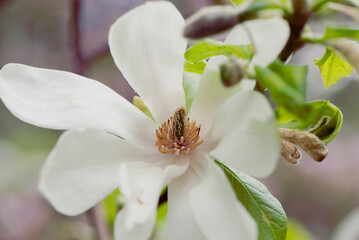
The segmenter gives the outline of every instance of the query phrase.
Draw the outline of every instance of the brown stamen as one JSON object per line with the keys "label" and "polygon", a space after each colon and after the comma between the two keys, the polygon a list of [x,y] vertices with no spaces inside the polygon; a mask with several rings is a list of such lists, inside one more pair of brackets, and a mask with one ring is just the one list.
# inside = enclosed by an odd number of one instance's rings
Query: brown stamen
{"label": "brown stamen", "polygon": [[175,111],[174,116],[169,119],[165,122],[156,130],[156,134],[157,140],[155,144],[160,152],[164,154],[174,153],[176,155],[189,153],[192,150],[198,147],[204,141],[201,140],[199,135],[201,127],[201,124],[196,125],[196,121],[191,121],[190,118],[186,118],[186,112],[184,107],[180,107]]}

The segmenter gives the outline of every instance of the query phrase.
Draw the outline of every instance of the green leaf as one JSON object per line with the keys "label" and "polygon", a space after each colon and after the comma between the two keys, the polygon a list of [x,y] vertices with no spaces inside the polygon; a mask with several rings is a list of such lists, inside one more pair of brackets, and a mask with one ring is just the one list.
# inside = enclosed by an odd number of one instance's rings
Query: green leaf
{"label": "green leaf", "polygon": [[326,144],[333,140],[338,133],[342,125],[343,116],[339,108],[335,106],[328,101],[314,101],[306,103],[310,110],[310,114],[305,118],[300,119],[296,117],[289,112],[282,108],[278,109],[278,123],[280,127],[300,129],[302,130],[307,129],[307,131],[315,135]]}
{"label": "green leaf", "polygon": [[293,219],[288,219],[288,227],[287,236],[286,240],[313,240],[314,238],[310,232],[299,222]]}
{"label": "green leaf", "polygon": [[186,61],[184,65],[184,71],[190,72],[198,74],[203,74],[204,68],[205,70],[206,63],[202,61],[195,63],[194,64],[190,62]]}
{"label": "green leaf", "polygon": [[[281,106],[290,111],[295,115],[302,117],[306,117],[308,113],[308,110],[305,104],[306,102],[306,84],[307,66],[303,66],[285,65],[278,60],[275,61],[266,68],[255,66],[255,70],[257,75],[257,81],[264,87],[268,88],[270,91],[274,101],[276,102],[278,106]],[[297,107],[301,106],[300,109]]]}
{"label": "green leaf", "polygon": [[153,235],[151,239],[151,240],[160,239],[165,239],[166,233],[167,212],[167,202],[161,204],[158,209],[157,212],[157,216],[154,231]]}
{"label": "green leaf", "polygon": [[104,215],[104,219],[106,219],[109,226],[113,227],[115,221],[116,215],[121,207],[120,204],[119,197],[120,199],[121,195],[118,189],[117,189],[114,191],[102,201],[101,205],[102,211]]}
{"label": "green leaf", "polygon": [[201,75],[193,73],[184,72],[182,84],[185,92],[186,108],[187,113],[189,113],[191,108],[191,106],[195,96],[200,83],[201,77]]}
{"label": "green leaf", "polygon": [[244,206],[257,223],[259,232],[258,237],[259,240],[285,240],[287,229],[287,217],[279,201],[274,197],[273,197],[265,186],[257,180],[245,174],[230,168],[224,164],[218,161],[215,161],[224,171],[234,190],[238,199]]}
{"label": "green leaf", "polygon": [[185,59],[190,63],[195,64],[211,57],[219,55],[230,56],[234,55],[240,58],[248,59],[252,57],[253,50],[251,45],[236,46],[238,45],[226,45],[221,42],[213,40],[208,39],[204,40],[198,41],[190,48],[186,51],[185,55]]}
{"label": "green leaf", "polygon": [[145,114],[149,117],[154,121],[155,121],[154,117],[153,116],[143,101],[140,97],[135,96],[133,99],[133,104]]}
{"label": "green leaf", "polygon": [[316,59],[314,60],[315,64],[319,67],[321,76],[322,76],[325,88],[328,88],[337,82],[345,76],[349,76],[350,74],[353,70],[354,69],[347,61],[336,54],[329,48],[327,48],[325,53],[321,59]]}
{"label": "green leaf", "polygon": [[359,26],[357,25],[345,25],[337,26],[327,25],[325,29],[323,37],[321,40],[322,41],[329,39],[336,38],[350,38],[359,41]]}

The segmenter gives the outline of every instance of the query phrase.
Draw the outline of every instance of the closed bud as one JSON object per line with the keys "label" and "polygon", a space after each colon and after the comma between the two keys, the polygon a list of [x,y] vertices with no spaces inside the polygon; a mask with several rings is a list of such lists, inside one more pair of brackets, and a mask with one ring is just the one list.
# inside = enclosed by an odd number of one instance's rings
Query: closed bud
{"label": "closed bud", "polygon": [[229,87],[230,87],[238,83],[243,78],[244,74],[242,69],[240,65],[237,63],[236,59],[230,58],[228,58],[228,59],[224,64],[220,66],[220,73],[222,82],[224,86]]}
{"label": "closed bud", "polygon": [[230,6],[213,6],[211,7],[203,8],[187,19],[186,24],[184,31],[184,36],[188,38],[197,39],[202,38],[222,32],[231,28],[236,25],[239,21],[239,17],[240,13],[237,8]]}

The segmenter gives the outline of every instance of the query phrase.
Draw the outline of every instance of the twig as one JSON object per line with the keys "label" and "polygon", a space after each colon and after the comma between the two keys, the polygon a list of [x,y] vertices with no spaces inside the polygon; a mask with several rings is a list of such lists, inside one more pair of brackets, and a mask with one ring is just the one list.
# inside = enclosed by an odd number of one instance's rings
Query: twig
{"label": "twig", "polygon": [[80,20],[81,0],[73,0],[72,3],[72,7],[71,12],[72,10],[70,26],[72,31],[72,45],[74,56],[73,55],[74,65],[73,63],[74,68],[73,71],[78,74],[83,75],[85,74],[85,64],[81,48],[81,41]]}
{"label": "twig", "polygon": [[286,61],[289,56],[304,45],[304,43],[301,38],[301,34],[303,30],[303,29],[310,17],[311,13],[308,9],[307,5],[306,0],[292,0],[293,10],[294,10],[293,14],[288,15],[285,17],[287,20],[289,24],[290,28],[290,35],[285,47],[284,48],[281,53],[279,57],[283,62]]}
{"label": "twig", "polygon": [[[85,75],[86,71],[86,62],[83,55],[81,47],[81,39],[80,18],[81,4],[81,0],[73,0],[72,2],[71,15],[71,19],[70,23],[72,48],[74,54],[73,59],[74,72],[81,75]],[[84,213],[85,217],[93,228],[95,232],[96,239],[105,240],[110,240],[109,232],[108,228],[101,215],[99,207],[95,206]],[[96,56],[92,56],[93,60]]]}
{"label": "twig", "polygon": [[99,205],[96,205],[96,206],[90,209],[84,213],[85,216],[87,220],[93,228],[95,231],[95,235],[96,239],[101,240],[110,240],[109,232],[107,226],[103,220],[101,214],[99,207]]}

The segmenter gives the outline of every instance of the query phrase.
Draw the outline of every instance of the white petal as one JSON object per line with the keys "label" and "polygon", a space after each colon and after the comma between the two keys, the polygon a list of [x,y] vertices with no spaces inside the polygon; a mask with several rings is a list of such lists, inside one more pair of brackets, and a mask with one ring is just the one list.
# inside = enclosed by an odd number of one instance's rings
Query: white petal
{"label": "white petal", "polygon": [[37,126],[55,129],[71,129],[85,127],[95,128],[104,130],[120,136],[129,141],[149,146],[154,146],[156,124],[130,103],[112,90],[99,82],[68,72],[30,67],[19,64],[7,64],[0,72],[0,97],[9,110],[17,117],[24,121]]}
{"label": "white petal", "polygon": [[155,162],[159,155],[155,149],[142,147],[127,142],[115,136],[100,130],[87,129],[75,130],[66,132],[62,135],[43,166],[40,174],[39,185],[39,189],[55,208],[58,212],[68,215],[76,215],[85,211],[104,198],[119,186],[118,179],[118,168],[121,162],[128,161],[151,161]]}
{"label": "white petal", "polygon": [[199,179],[194,170],[191,166],[192,162],[185,174],[171,182],[168,187],[168,201],[167,220],[166,239],[171,240],[184,240],[182,239],[191,240],[206,240],[206,238],[201,231],[197,223],[194,218],[192,211],[190,208],[189,196],[189,192],[199,183]]}
{"label": "white petal", "polygon": [[220,107],[217,112],[210,133],[206,136],[202,148],[214,149],[211,153],[216,159],[251,175],[259,177],[264,177],[270,174],[274,169],[279,158],[280,150],[280,142],[275,118],[271,106],[263,95],[256,92],[246,92],[242,91],[235,94]]}
{"label": "white petal", "polygon": [[197,222],[202,231],[209,240],[216,240],[220,239],[227,240],[239,239],[252,240],[257,240],[257,228],[256,223],[236,197],[232,188],[223,171],[212,161],[206,162],[205,156],[196,156],[202,158],[202,163],[205,163],[205,166],[200,166],[202,172],[205,167],[205,174],[200,178],[200,182],[190,193],[190,203],[192,211]]}
{"label": "white petal", "polygon": [[150,164],[141,162],[125,163],[120,165],[120,190],[125,199],[125,206],[123,210],[121,210],[116,219],[115,234],[115,239],[149,239],[153,230],[156,215],[158,199],[161,191],[172,179],[179,176],[185,172],[188,166],[188,159],[187,157],[175,159],[170,159],[166,156],[162,161],[155,164]]}
{"label": "white petal", "polygon": [[286,44],[289,37],[290,29],[288,23],[284,19],[277,17],[279,18],[273,18],[269,20],[262,19],[258,19],[246,22],[245,25],[249,32],[252,39],[253,39],[255,50],[255,54],[250,64],[250,69],[257,65],[264,67],[271,63],[280,53]]}
{"label": "white petal", "polygon": [[[255,47],[255,54],[249,66],[251,70],[256,65],[265,66],[272,62],[279,54],[285,45],[289,35],[289,27],[286,21],[280,18],[272,18],[274,19],[266,20],[260,19],[249,21],[234,28],[227,38],[225,42],[227,44],[241,45],[250,44],[253,40]],[[211,123],[212,117],[219,106],[229,97],[239,90],[252,90],[255,85],[254,81],[242,79],[241,83],[230,88],[225,88],[221,82],[219,70],[219,66],[225,62],[227,58],[223,56],[217,56],[210,59],[206,67],[196,96],[192,106],[190,117],[194,119],[198,122],[202,123],[202,134],[206,132]]]}
{"label": "white petal", "polygon": [[[191,108],[190,117],[198,122],[202,124],[201,133],[202,134],[206,133],[211,124],[213,116],[220,105],[236,92],[240,90],[252,90],[255,86],[255,81],[246,79],[242,79],[240,83],[229,88],[222,85],[219,68],[228,58],[224,56],[216,56],[209,59],[204,72],[199,87]],[[248,35],[243,27],[235,27],[229,35],[224,43],[240,45],[251,44]]]}
{"label": "white petal", "polygon": [[161,123],[167,120],[179,106],[185,106],[184,92],[182,86],[182,78],[184,62],[184,54],[186,47],[186,40],[182,35],[184,24],[184,19],[172,3],[168,2],[160,1],[158,2],[148,2],[130,11],[116,21],[110,29],[109,40],[110,49],[116,64],[133,89],[139,94],[157,121]]}

